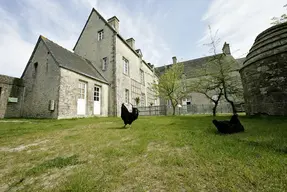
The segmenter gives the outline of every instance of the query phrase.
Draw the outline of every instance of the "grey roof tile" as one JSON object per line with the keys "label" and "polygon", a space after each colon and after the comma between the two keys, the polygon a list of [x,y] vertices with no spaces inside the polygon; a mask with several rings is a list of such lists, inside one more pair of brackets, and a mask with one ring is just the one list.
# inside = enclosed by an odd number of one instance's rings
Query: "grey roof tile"
{"label": "grey roof tile", "polygon": [[[211,60],[215,57],[213,56],[205,56],[207,57],[196,58],[198,59],[189,60],[181,62],[184,66],[184,73],[187,79],[188,78],[193,78],[199,76],[196,74],[196,70],[204,67],[204,65],[208,62],[213,61]],[[238,70],[240,67],[240,63],[230,55],[228,55],[224,57],[228,62],[232,62],[234,65],[234,70]],[[172,64],[169,64],[165,66],[157,67],[156,70],[157,74],[160,75],[164,73],[165,67],[168,68],[172,66]],[[218,56],[222,55],[223,54],[218,54]]]}
{"label": "grey roof tile", "polygon": [[105,83],[109,83],[107,81],[101,73],[92,65],[91,61],[88,60],[64,48],[50,40],[42,36],[41,37],[41,38],[58,64],[62,67],[67,69],[81,74],[87,76]]}

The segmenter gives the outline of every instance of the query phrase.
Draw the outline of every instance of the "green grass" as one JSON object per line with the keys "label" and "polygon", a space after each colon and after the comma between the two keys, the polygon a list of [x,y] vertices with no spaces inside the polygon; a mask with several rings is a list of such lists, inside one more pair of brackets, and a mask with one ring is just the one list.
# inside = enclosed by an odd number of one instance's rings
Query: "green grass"
{"label": "green grass", "polygon": [[[175,117],[141,117],[133,124],[132,128],[122,129],[123,124],[121,118],[97,118],[62,120],[20,120],[24,122],[6,122],[0,119],[0,191],[153,191],[282,191],[286,191],[287,187],[287,118],[274,117],[266,118],[249,118],[244,116],[240,118],[247,132],[230,135],[219,135],[212,123],[212,117],[204,116],[179,116]],[[229,116],[221,116],[217,119],[227,119]]]}

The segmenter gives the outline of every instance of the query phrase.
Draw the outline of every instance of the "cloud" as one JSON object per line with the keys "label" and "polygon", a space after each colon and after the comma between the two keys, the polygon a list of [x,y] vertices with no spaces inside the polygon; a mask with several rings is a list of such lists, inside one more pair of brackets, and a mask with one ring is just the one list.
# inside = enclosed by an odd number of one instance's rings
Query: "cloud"
{"label": "cloud", "polygon": [[2,26],[0,32],[0,51],[1,55],[0,62],[0,74],[4,74],[12,76],[19,76],[23,70],[23,61],[28,61],[30,55],[33,49],[33,44],[26,41],[21,38],[20,33],[20,28],[18,24],[15,20],[11,19],[11,15],[4,10],[0,7],[0,25]]}
{"label": "cloud", "polygon": [[160,63],[167,63],[169,59],[170,61],[171,51],[165,40],[160,36],[162,36],[158,31],[156,23],[151,20],[162,16],[162,10],[158,10],[153,13],[153,15],[147,16],[143,11],[142,7],[144,6],[147,9],[152,9],[154,0],[147,1],[143,6],[138,7],[133,7],[134,9],[132,12],[123,4],[118,1],[114,2],[108,1],[102,4],[99,3],[95,5],[91,4],[91,0],[82,0],[88,2],[88,4],[93,6],[98,9],[104,18],[107,19],[115,15],[120,19],[119,28],[120,33],[123,37],[127,39],[131,37],[135,38],[135,43],[136,49],[141,49],[145,60],[154,64],[157,65]]}
{"label": "cloud", "polygon": [[[235,0],[231,0],[227,1],[223,0],[213,0],[205,14],[203,15],[202,20],[206,25],[206,26],[210,25],[214,33],[218,29],[218,37],[220,38],[221,42],[217,50],[220,51],[222,46],[225,41],[230,43],[232,54],[235,58],[246,56],[254,41],[257,35],[264,30],[271,27],[271,18],[275,16],[279,16],[287,11],[283,6],[287,2],[283,0],[276,0],[276,4],[271,0],[251,0],[240,0],[242,1]],[[206,27],[206,31],[202,37],[198,42],[198,47],[210,40],[208,27]]]}
{"label": "cloud", "polygon": [[[93,7],[95,8],[107,19],[115,15],[120,19],[120,33],[125,38],[133,37],[136,41],[136,47],[142,50],[145,60],[154,64],[161,63],[166,63],[170,56],[170,48],[158,33],[157,27],[155,23],[151,22],[153,14],[149,17],[146,16],[140,6],[135,7],[136,11],[132,11],[118,1],[107,0],[103,1],[91,0],[74,0],[66,1],[48,0],[40,3],[36,0],[27,0],[19,2],[14,2],[14,6],[18,10],[5,9],[5,6],[0,5],[0,51],[1,55],[0,60],[0,74],[4,74],[17,77],[21,76],[35,45],[39,35],[43,35],[71,51]],[[146,8],[153,8],[152,0],[145,2]],[[154,14],[158,17],[161,15],[157,10]]]}

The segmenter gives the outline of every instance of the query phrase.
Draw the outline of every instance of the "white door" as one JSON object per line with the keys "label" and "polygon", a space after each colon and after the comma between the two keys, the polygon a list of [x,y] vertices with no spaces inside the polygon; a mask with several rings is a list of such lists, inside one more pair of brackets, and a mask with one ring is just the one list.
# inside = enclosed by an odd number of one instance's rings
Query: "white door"
{"label": "white door", "polygon": [[78,86],[79,93],[77,101],[77,114],[80,115],[85,115],[86,113],[86,99],[87,93],[86,95],[87,89],[87,84],[85,82],[81,82],[80,80],[79,84],[79,88]]}
{"label": "white door", "polygon": [[96,86],[94,88],[94,115],[100,115],[101,113],[101,97],[100,95],[101,91],[100,87]]}

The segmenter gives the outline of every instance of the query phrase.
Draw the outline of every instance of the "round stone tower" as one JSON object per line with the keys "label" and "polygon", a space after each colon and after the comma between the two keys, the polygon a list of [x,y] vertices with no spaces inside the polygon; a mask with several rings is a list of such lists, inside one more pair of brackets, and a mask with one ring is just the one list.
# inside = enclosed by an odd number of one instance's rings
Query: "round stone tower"
{"label": "round stone tower", "polygon": [[287,116],[287,23],[283,23],[278,25],[270,27],[258,35],[243,64],[243,66],[239,71],[241,76],[244,92],[245,108],[247,115],[265,114],[272,115],[283,115]]}

